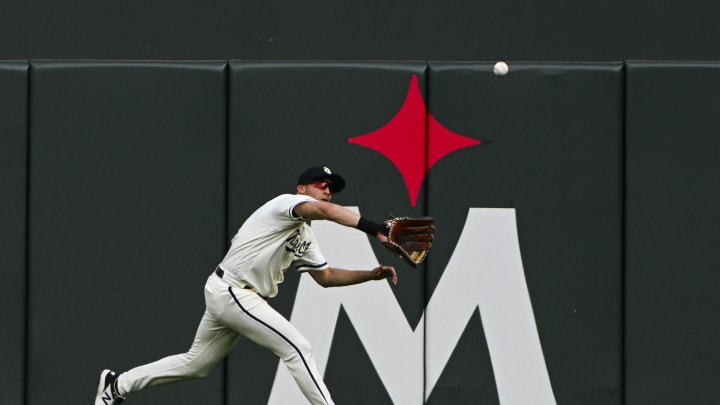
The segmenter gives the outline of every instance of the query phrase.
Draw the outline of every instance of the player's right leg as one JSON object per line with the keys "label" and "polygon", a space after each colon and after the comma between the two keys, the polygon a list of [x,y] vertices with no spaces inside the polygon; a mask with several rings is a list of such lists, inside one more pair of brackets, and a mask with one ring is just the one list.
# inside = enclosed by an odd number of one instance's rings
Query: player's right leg
{"label": "player's right leg", "polygon": [[166,357],[154,362],[136,367],[119,375],[117,384],[119,393],[124,396],[141,390],[145,388],[190,379],[201,378],[207,376],[217,363],[225,357],[234,346],[239,337],[237,333],[219,323],[206,311],[199,325],[193,344],[188,352]]}
{"label": "player's right leg", "polygon": [[[188,352],[166,357],[154,362],[136,367],[117,376],[112,385],[120,401],[127,395],[141,390],[147,387],[207,376],[210,372],[231,350],[239,338],[238,333],[216,320],[212,314],[206,309],[198,327],[193,343]],[[98,389],[95,405],[115,405],[121,402],[111,402],[103,397],[104,393]],[[210,289],[207,284],[205,289],[206,303],[212,301]]]}

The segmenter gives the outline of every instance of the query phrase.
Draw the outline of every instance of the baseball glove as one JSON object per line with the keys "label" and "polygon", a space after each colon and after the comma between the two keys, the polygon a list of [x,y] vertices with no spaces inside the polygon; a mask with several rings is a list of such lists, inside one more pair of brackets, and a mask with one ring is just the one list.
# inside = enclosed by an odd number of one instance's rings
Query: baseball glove
{"label": "baseball glove", "polygon": [[434,238],[434,234],[436,229],[433,224],[434,220],[432,217],[419,217],[415,218],[405,217],[394,217],[385,222],[388,229],[388,241],[382,243],[396,255],[405,260],[412,265],[416,267],[425,259],[431,249]]}

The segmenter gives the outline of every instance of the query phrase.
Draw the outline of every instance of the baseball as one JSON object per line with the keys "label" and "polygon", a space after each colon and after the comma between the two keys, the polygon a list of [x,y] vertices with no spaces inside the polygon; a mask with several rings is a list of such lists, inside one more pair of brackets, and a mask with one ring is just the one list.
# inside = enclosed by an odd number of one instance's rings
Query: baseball
{"label": "baseball", "polygon": [[506,75],[508,73],[509,69],[508,65],[504,62],[503,61],[499,61],[494,65],[493,70],[495,74],[495,75],[502,76]]}

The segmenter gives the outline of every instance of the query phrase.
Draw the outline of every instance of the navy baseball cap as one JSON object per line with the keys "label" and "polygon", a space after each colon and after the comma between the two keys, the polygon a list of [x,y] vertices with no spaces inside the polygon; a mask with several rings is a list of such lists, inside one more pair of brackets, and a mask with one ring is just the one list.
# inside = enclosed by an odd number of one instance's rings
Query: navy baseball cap
{"label": "navy baseball cap", "polygon": [[306,185],[318,180],[326,179],[332,181],[329,187],[332,193],[339,193],[345,186],[345,181],[341,176],[332,173],[332,172],[328,167],[320,166],[309,168],[301,174],[298,180],[298,185]]}

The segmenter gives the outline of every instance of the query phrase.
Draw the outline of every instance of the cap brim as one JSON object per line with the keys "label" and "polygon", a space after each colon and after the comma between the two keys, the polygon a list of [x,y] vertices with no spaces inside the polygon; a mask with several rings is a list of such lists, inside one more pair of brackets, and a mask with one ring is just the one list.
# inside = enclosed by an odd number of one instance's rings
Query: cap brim
{"label": "cap brim", "polygon": [[334,174],[330,174],[328,175],[324,175],[315,179],[316,180],[327,179],[331,181],[330,187],[329,187],[332,193],[337,193],[343,190],[345,186],[345,181],[341,176]]}

